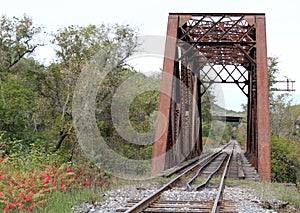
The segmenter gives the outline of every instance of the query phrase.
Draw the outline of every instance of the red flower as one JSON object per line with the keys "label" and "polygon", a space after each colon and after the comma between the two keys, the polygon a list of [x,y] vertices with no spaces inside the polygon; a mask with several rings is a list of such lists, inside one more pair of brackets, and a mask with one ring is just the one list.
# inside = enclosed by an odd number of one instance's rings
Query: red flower
{"label": "red flower", "polygon": [[90,186],[91,184],[91,182],[89,181],[84,181],[83,184],[83,186]]}
{"label": "red flower", "polygon": [[29,212],[33,212],[32,211],[34,207],[34,204],[31,204],[28,210]]}
{"label": "red flower", "polygon": [[17,208],[17,205],[12,203],[8,203],[10,204],[7,204],[3,210],[3,212],[7,212],[8,210],[12,210]]}
{"label": "red flower", "polygon": [[9,158],[7,157],[5,157],[0,160],[0,164]]}
{"label": "red flower", "polygon": [[45,185],[50,183],[51,181],[51,176],[47,173],[41,175],[43,179],[42,180],[42,185]]}
{"label": "red flower", "polygon": [[64,186],[63,184],[59,189],[60,191],[64,191],[66,188],[65,184]]}
{"label": "red flower", "polygon": [[26,203],[30,202],[34,202],[33,198],[32,200],[32,195],[26,195],[25,198],[25,202],[28,202]]}
{"label": "red flower", "polygon": [[69,172],[73,172],[75,171],[71,168],[67,168],[66,171]]}

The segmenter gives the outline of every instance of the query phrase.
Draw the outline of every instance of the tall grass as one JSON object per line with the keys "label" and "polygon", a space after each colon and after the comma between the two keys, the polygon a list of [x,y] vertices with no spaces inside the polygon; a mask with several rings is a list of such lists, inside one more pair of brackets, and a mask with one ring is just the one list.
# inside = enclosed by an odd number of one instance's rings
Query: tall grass
{"label": "tall grass", "polygon": [[274,183],[262,182],[258,182],[242,180],[234,180],[230,179],[226,181],[226,185],[230,185],[234,186],[239,185],[255,189],[256,192],[259,197],[263,200],[280,200],[286,202],[288,202],[298,208],[300,208],[300,192],[298,188],[294,185],[282,183],[272,182]]}
{"label": "tall grass", "polygon": [[265,183],[256,183],[251,186],[257,191],[258,195],[264,199],[268,200],[272,200],[272,199],[284,201],[289,203],[292,204],[298,208],[300,208],[300,192],[297,188],[297,187],[293,185],[289,185],[282,183],[269,183],[263,182]]}
{"label": "tall grass", "polygon": [[55,191],[51,196],[51,197],[47,203],[38,209],[36,209],[32,212],[37,213],[70,213],[72,207],[77,206],[86,201],[97,201],[101,201],[101,197],[100,196],[101,190],[96,189],[93,187],[85,187],[80,189],[69,191]]}

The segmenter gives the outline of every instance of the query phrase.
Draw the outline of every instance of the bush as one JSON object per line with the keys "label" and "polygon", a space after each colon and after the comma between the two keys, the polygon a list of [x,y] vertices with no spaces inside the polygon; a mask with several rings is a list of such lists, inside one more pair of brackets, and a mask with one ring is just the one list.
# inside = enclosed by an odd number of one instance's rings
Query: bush
{"label": "bush", "polygon": [[3,151],[3,157],[9,156],[10,166],[12,167],[26,171],[30,171],[34,169],[44,169],[48,164],[54,167],[58,167],[64,163],[68,161],[68,152],[64,152],[64,150],[59,150],[53,153],[54,145],[50,146],[46,141],[42,141],[37,138],[34,142],[30,142],[15,139],[11,139],[7,136],[5,132],[0,132],[0,146]]}
{"label": "bush", "polygon": [[30,212],[35,208],[39,207],[46,202],[52,192],[57,190],[62,191],[66,190],[74,181],[74,173],[67,168],[65,163],[57,169],[55,169],[49,166],[44,170],[38,170],[40,171],[33,170],[29,172],[19,171],[12,169],[7,165],[8,157],[2,159],[0,165],[0,205],[4,212],[11,210],[18,210],[19,212],[30,211]]}
{"label": "bush", "polygon": [[272,176],[272,180],[279,182],[287,182],[296,183],[299,187],[300,177],[300,148],[297,142],[284,137],[271,136],[271,154]]}

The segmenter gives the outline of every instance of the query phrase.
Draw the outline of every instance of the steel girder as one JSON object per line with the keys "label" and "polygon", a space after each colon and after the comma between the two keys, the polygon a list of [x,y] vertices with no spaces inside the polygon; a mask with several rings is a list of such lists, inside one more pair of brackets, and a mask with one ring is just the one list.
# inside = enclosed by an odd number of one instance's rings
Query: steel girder
{"label": "steel girder", "polygon": [[212,14],[192,13],[169,13],[168,26],[162,77],[160,100],[158,109],[160,113],[157,124],[156,139],[154,146],[152,169],[153,175],[173,166],[182,161],[198,155],[202,152],[202,131],[201,98],[210,86],[216,83],[235,83],[248,98],[248,119],[247,152],[258,172],[262,180],[270,181],[270,138],[269,115],[268,85],[265,14],[222,14],[216,13]]}

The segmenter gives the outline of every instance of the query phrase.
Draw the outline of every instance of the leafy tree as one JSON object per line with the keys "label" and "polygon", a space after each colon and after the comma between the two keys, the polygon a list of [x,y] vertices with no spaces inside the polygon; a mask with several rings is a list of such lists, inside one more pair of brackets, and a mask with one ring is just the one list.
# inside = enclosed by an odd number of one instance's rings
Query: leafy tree
{"label": "leafy tree", "polygon": [[15,17],[9,18],[4,15],[2,15],[0,19],[0,99],[0,125],[1,131],[5,131],[7,136],[14,138],[22,138],[26,139],[30,138],[30,132],[33,128],[33,114],[32,110],[34,107],[35,91],[35,87],[31,87],[28,79],[24,77],[29,73],[27,71],[37,68],[36,62],[32,59],[25,59],[29,54],[33,53],[36,48],[42,44],[38,42],[37,36],[41,33],[41,28],[34,25],[32,19],[25,15],[20,18]]}
{"label": "leafy tree", "polygon": [[[276,57],[268,57],[268,73],[269,85],[269,89],[276,83],[274,82],[276,79],[276,75],[279,74],[278,62],[278,58]],[[274,93],[270,93],[270,95],[272,94]]]}
{"label": "leafy tree", "polygon": [[[270,110],[271,140],[271,156],[272,174],[272,178],[274,181],[285,182],[290,182],[297,183],[299,187],[300,179],[300,160],[299,140],[295,126],[297,120],[300,114],[297,106],[291,106],[292,99],[291,99],[289,94],[285,93],[281,94],[275,94],[274,92],[270,92],[269,94],[270,102]],[[276,76],[279,72],[278,65],[278,58],[268,58],[269,68],[269,85],[272,86],[276,80]]]}
{"label": "leafy tree", "polygon": [[286,137],[282,137],[272,136],[271,139],[271,151],[272,179],[275,181],[281,182],[285,182],[300,183],[300,157],[299,142],[293,141],[289,139]]}
{"label": "leafy tree", "polygon": [[13,17],[14,18],[9,18],[4,15],[2,15],[0,19],[0,73],[11,71],[14,65],[15,65],[23,58],[27,55],[34,52],[37,47],[43,45],[37,41],[37,35],[41,32],[41,28],[34,25],[32,19],[25,15],[21,18]]}
{"label": "leafy tree", "polygon": [[[202,125],[202,131],[203,137],[208,137],[210,133],[210,130],[213,124],[212,123],[212,115],[211,113],[212,109],[215,105],[215,96],[213,95],[211,90],[207,90],[203,96],[201,98],[201,107]],[[202,92],[204,89],[205,88],[201,88]]]}
{"label": "leafy tree", "polygon": [[270,99],[270,120],[271,130],[274,135],[279,136],[289,136],[290,130],[293,129],[292,126],[293,125],[292,118],[290,111],[291,101],[289,94],[285,93],[284,94],[280,94],[276,96],[271,96]]}
{"label": "leafy tree", "polygon": [[14,76],[8,74],[6,82],[2,86],[2,90],[4,94],[5,102],[0,102],[0,110],[2,122],[2,130],[8,132],[12,135],[17,136],[19,139],[27,136],[23,134],[21,133],[27,132],[23,130],[31,127],[31,123],[30,121],[32,117],[32,109],[34,106],[34,92],[29,88],[19,79],[14,79]]}
{"label": "leafy tree", "polygon": [[35,118],[36,106],[36,100],[38,93],[38,89],[35,84],[32,80],[32,76],[34,72],[38,72],[44,68],[32,59],[27,59],[23,58],[11,70],[11,72],[6,74],[5,81],[2,81],[1,87],[2,97],[2,101],[0,101],[0,109],[1,127],[1,131],[5,131],[7,136],[11,138],[21,139],[25,140],[30,141],[33,136],[38,130],[38,124]]}
{"label": "leafy tree", "polygon": [[[99,128],[103,137],[112,150],[126,157],[136,159],[147,159],[152,157],[152,143],[154,140],[154,132],[149,132],[151,128],[151,124],[156,118],[153,112],[157,110],[159,98],[159,93],[157,90],[149,91],[143,93],[135,96],[132,101],[130,94],[137,94],[141,88],[154,82],[160,82],[156,76],[146,76],[137,72],[126,70],[124,70],[117,73],[114,77],[110,78],[110,82],[113,83],[114,87],[106,87],[106,82],[99,92],[97,100],[101,100],[103,101],[97,102],[97,111],[96,116]],[[129,120],[124,121],[123,119],[113,121],[112,117],[111,106],[112,97],[125,80],[130,85],[129,88],[122,90],[122,100],[118,99],[117,108],[115,113],[122,113],[128,111]],[[132,137],[128,122],[129,122],[133,129],[131,129],[139,134],[147,133],[147,137],[142,141],[135,137]],[[119,133],[120,128],[127,135],[125,136]],[[130,106],[126,105],[126,101],[131,101]],[[103,94],[109,94],[103,99],[101,98]],[[110,90],[110,93],[106,93],[105,90]],[[133,140],[128,140],[129,137]]]}
{"label": "leafy tree", "polygon": [[289,107],[289,111],[292,118],[291,124],[292,123],[289,133],[290,137],[290,138],[296,141],[300,139],[300,105],[296,105]]}
{"label": "leafy tree", "polygon": [[[269,93],[270,109],[270,122],[272,135],[273,134],[277,136],[284,136],[291,137],[295,128],[294,127],[296,115],[292,115],[291,110],[290,112],[292,100],[289,94],[287,93],[275,94],[275,92],[270,91]],[[274,85],[274,81],[276,81],[277,76],[275,76],[279,73],[278,62],[278,58],[276,57],[269,57],[268,59],[268,63],[269,85],[270,87]]]}
{"label": "leafy tree", "polygon": [[[73,152],[76,147],[76,138],[73,131],[72,118],[72,114],[71,110],[72,104],[73,91],[80,73],[84,66],[101,50],[112,51],[117,54],[117,61],[116,66],[112,73],[108,74],[106,83],[100,86],[101,93],[102,97],[98,96],[97,102],[103,103],[106,97],[112,97],[111,94],[115,86],[113,77],[123,70],[126,58],[132,54],[136,45],[136,32],[128,26],[118,25],[111,26],[99,25],[101,26],[91,25],[84,27],[73,25],[59,30],[54,36],[53,43],[57,46],[56,50],[57,62],[50,65],[42,77],[44,79],[40,83],[42,88],[40,101],[41,107],[46,109],[40,112],[40,116],[45,118],[45,124],[48,128],[52,127],[52,133],[50,137],[57,142],[55,150],[60,149],[64,141],[67,139],[66,146],[71,151],[71,158]],[[108,51],[102,60],[109,60],[109,53]],[[47,107],[43,106],[45,102],[50,105]],[[109,113],[109,111],[104,112]]]}

